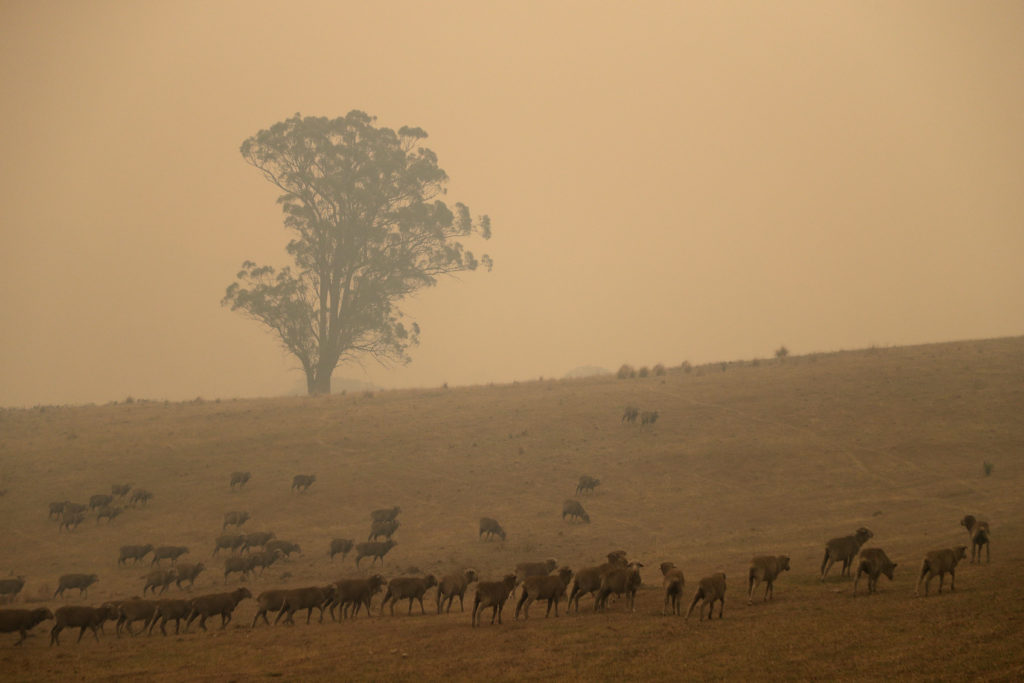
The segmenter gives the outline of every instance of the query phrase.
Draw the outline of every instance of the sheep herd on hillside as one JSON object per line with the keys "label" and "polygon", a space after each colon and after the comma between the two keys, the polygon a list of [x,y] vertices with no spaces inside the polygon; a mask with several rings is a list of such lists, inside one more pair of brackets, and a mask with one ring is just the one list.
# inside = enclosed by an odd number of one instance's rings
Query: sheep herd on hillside
{"label": "sheep herd on hillside", "polygon": [[[370,616],[373,596],[383,592],[378,615],[407,600],[407,615],[417,603],[424,615],[426,594],[434,588],[432,611],[448,613],[456,596],[463,611],[466,592],[476,584],[471,606],[471,626],[478,626],[488,608],[492,624],[501,624],[504,604],[514,600],[513,619],[528,619],[530,606],[537,601],[546,601],[546,617],[566,601],[566,612],[579,614],[581,597],[592,596],[595,613],[607,609],[609,598],[624,598],[626,610],[634,611],[644,563],[629,558],[625,550],[610,551],[604,564],[574,570],[551,559],[520,563],[499,580],[482,580],[475,569],[467,568],[441,576],[397,576],[388,580],[381,574],[343,579],[317,586],[268,590],[254,597],[247,587],[189,598],[159,599],[173,582],[181,590],[191,590],[205,563],[177,561],[191,551],[185,546],[155,546],[147,544],[121,546],[116,565],[134,567],[149,557],[150,571],[143,577],[142,597],[108,601],[98,606],[65,605],[55,609],[0,609],[0,633],[20,633],[19,646],[34,626],[52,619],[50,645],[60,645],[59,636],[64,628],[79,628],[78,642],[88,630],[97,641],[104,622],[115,621],[115,634],[137,635],[133,625],[141,621],[141,630],[151,634],[157,623],[165,636],[167,622],[173,620],[178,634],[183,621],[185,633],[196,620],[205,632],[207,619],[220,616],[222,630],[231,622],[234,610],[243,600],[254,599],[258,608],[251,627],[275,612],[275,622],[293,623],[293,614],[305,610],[308,625],[315,609],[322,624],[326,610],[333,620],[356,618],[362,609]],[[224,584],[236,573],[245,581],[251,574],[302,550],[297,543],[276,538],[274,532],[225,533],[228,526],[239,529],[252,518],[247,511],[228,511],[224,516],[220,535],[215,538],[211,558],[223,549],[231,554],[224,559]],[[876,592],[879,578],[884,575],[892,581],[896,566],[881,547],[863,547],[875,534],[863,526],[850,535],[827,540],[818,575],[823,582],[834,564],[839,563],[841,576],[853,577],[853,592],[856,596],[862,577],[866,577],[868,594]],[[990,561],[990,524],[967,514],[960,522],[968,533],[969,545],[929,551],[922,560],[914,595],[928,594],[932,580],[938,576],[941,594],[947,573],[950,578],[949,590],[955,590],[955,569],[970,547],[972,562]],[[332,562],[339,553],[343,561],[354,550],[356,567],[365,558],[380,562],[397,543],[391,537],[399,527],[400,506],[371,511],[368,540],[331,539],[327,555]],[[772,600],[775,580],[791,569],[788,555],[753,557],[746,576],[747,602],[752,605],[756,589],[764,585],[763,601]],[[723,616],[727,575],[718,572],[700,579],[685,611],[688,618],[697,607],[700,619],[713,619],[716,603],[720,620]],[[682,569],[669,560],[659,563],[664,599],[663,614],[682,615],[686,581]],[[53,600],[75,588],[83,599],[100,577],[96,574],[73,573],[60,576]],[[50,517],[62,522],[84,516],[86,506],[63,501],[50,504]],[[88,508],[108,510],[116,496],[124,500],[132,485],[113,485],[111,495],[93,495]],[[506,539],[506,532],[496,519],[480,518],[478,540]],[[0,600],[13,602],[26,584],[24,576],[0,580]],[[569,499],[563,505],[562,518],[591,521],[579,501]],[[315,475],[295,475],[291,490],[303,494],[316,480]],[[586,474],[579,479],[576,494],[592,493],[601,481]],[[230,489],[242,489],[251,477],[250,472],[234,472],[230,479]],[[129,502],[144,505],[153,495],[138,489]]]}

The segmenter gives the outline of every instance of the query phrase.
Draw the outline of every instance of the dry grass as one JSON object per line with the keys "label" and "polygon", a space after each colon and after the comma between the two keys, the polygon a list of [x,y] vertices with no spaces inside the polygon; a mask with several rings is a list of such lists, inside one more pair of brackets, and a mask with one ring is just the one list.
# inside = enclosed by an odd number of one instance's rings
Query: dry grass
{"label": "dry grass", "polygon": [[[622,547],[647,565],[635,615],[619,601],[597,616],[585,597],[580,615],[513,623],[514,604],[506,605],[504,625],[471,629],[469,613],[362,618],[357,621],[249,629],[256,604],[243,602],[228,630],[160,637],[82,639],[66,630],[60,648],[47,648],[49,621],[20,648],[0,647],[0,677],[15,680],[122,679],[129,676],[158,680],[244,679],[277,675],[306,679],[746,679],[754,676],[831,679],[1019,679],[1024,676],[1024,587],[1006,578],[1023,570],[1024,338],[786,358],[786,363],[735,364],[619,382],[613,376],[431,391],[392,391],[356,396],[170,404],[136,400],[127,405],[0,410],[0,527],[4,540],[0,570],[29,577],[17,605],[95,604],[140,593],[147,566],[118,568],[118,547],[125,544],[188,545],[193,551],[181,559],[208,564],[192,594],[223,590],[223,559],[209,557],[226,511],[245,510],[253,515],[242,531],[271,530],[305,551],[247,583],[254,594],[269,587],[315,584],[371,571],[326,555],[331,537],[367,539],[370,509],[402,505],[401,524],[383,573],[390,578],[412,568],[439,575],[473,565],[485,579],[497,579],[520,561],[553,557],[576,568],[599,563],[608,551]],[[899,568],[874,597],[850,596],[851,581],[834,574],[822,585],[816,578],[825,539],[867,525]],[[926,550],[967,542],[958,519],[968,512],[992,521],[993,564],[961,566],[956,594],[914,599],[915,575]],[[698,578],[720,569],[730,577],[723,622],[662,617],[658,562],[674,561],[687,575],[687,603]],[[156,498],[107,524],[90,518],[72,533],[60,532],[46,514],[50,500],[82,501],[122,480],[150,490]],[[789,553],[793,569],[777,580],[774,603],[746,606],[744,578],[750,556]],[[594,521],[588,525],[562,522],[561,507],[583,472],[603,480],[594,494],[580,497]],[[87,599],[50,600],[60,573],[99,573]],[[482,514],[498,519],[509,534],[505,543],[477,541],[477,521]],[[627,403],[660,412],[658,423],[643,427],[619,422]],[[301,473],[318,475],[308,494],[290,493],[292,476]],[[254,477],[241,492],[229,491],[229,474],[249,469]],[[986,477],[983,462],[996,464]]]}

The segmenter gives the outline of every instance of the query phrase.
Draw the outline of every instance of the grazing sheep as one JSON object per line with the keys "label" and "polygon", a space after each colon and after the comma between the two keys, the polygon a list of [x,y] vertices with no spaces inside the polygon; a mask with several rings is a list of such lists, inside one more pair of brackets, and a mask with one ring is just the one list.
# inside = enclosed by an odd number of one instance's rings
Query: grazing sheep
{"label": "grazing sheep", "polygon": [[659,566],[663,576],[663,586],[665,594],[665,598],[663,610],[663,615],[667,615],[670,610],[673,615],[681,615],[681,598],[683,589],[685,585],[685,578],[682,570],[677,568],[675,564],[671,562],[664,562]]}
{"label": "grazing sheep", "polygon": [[53,596],[54,597],[63,596],[64,591],[71,588],[78,588],[81,596],[85,595],[89,586],[99,580],[97,574],[66,574],[59,577],[59,585]]}
{"label": "grazing sheep", "polygon": [[762,581],[766,584],[764,599],[766,601],[773,596],[773,583],[781,572],[790,570],[790,557],[783,555],[778,556],[757,556],[752,559],[748,574],[748,604],[752,604],[753,600],[752,596],[755,589]]}
{"label": "grazing sheep", "polygon": [[352,607],[351,617],[355,617],[358,613],[360,606],[365,606],[367,615],[371,615],[371,603],[373,595],[381,591],[386,582],[383,576],[377,574],[366,578],[344,579],[335,582],[336,593],[335,598],[330,607],[332,618],[334,618],[334,609],[336,605],[340,607],[340,618],[347,618],[349,607]]}
{"label": "grazing sheep", "polygon": [[294,623],[292,614],[302,609],[307,609],[307,626],[310,622],[312,610],[317,607],[320,611],[319,623],[323,623],[323,615],[325,607],[332,603],[336,594],[336,587],[332,584],[325,587],[316,586],[287,590],[284,594],[282,606],[274,623],[284,614],[288,614],[284,623]]}
{"label": "grazing sheep", "polygon": [[244,534],[244,540],[241,548],[241,552],[247,552],[250,548],[257,547],[265,549],[266,544],[276,536],[274,532],[261,531]]}
{"label": "grazing sheep", "polygon": [[436,596],[437,600],[437,613],[440,614],[442,610],[442,605],[447,595],[447,604],[445,612],[450,614],[450,609],[453,601],[456,596],[460,598],[460,611],[464,611],[464,596],[469,584],[477,581],[477,574],[475,570],[471,568],[467,568],[462,574],[449,574],[442,577],[438,584],[437,592]]}
{"label": "grazing sheep", "polygon": [[336,554],[342,554],[342,559],[344,560],[354,547],[354,541],[351,539],[339,539],[337,538],[330,541],[329,556],[331,561]]}
{"label": "grazing sheep", "polygon": [[175,634],[177,635],[180,630],[180,623],[182,619],[187,619],[191,609],[190,601],[179,599],[166,599],[157,601],[155,610],[151,620],[148,633],[151,633],[158,619],[160,620],[160,626],[161,632],[165,637],[167,634],[165,626],[167,622],[172,619],[175,621]]}
{"label": "grazing sheep", "polygon": [[145,489],[136,489],[132,494],[129,500],[129,504],[133,507],[138,504],[146,505],[149,500],[153,498],[153,494]]}
{"label": "grazing sheep", "polygon": [[966,546],[955,546],[954,548],[937,550],[928,552],[922,563],[921,571],[914,595],[920,595],[921,580],[925,580],[925,595],[928,595],[930,582],[935,575],[939,576],[940,582],[938,591],[941,595],[945,574],[949,573],[951,577],[950,591],[955,591],[955,568],[960,559],[966,559]]}
{"label": "grazing sheep", "polygon": [[88,504],[90,510],[111,505],[113,501],[113,496],[105,494],[96,494],[91,496]]}
{"label": "grazing sheep", "polygon": [[133,598],[128,600],[119,601],[116,606],[118,617],[115,631],[119,638],[122,628],[127,631],[130,636],[136,635],[131,626],[132,622],[143,621],[142,631],[146,631],[150,627],[155,615],[157,605],[156,601]]}
{"label": "grazing sheep", "polygon": [[65,506],[70,502],[66,500],[49,503],[49,514],[47,518],[61,520]]}
{"label": "grazing sheep", "polygon": [[641,425],[652,424],[656,422],[659,417],[658,411],[646,411],[641,414],[640,418],[641,420]]}
{"label": "grazing sheep", "polygon": [[986,563],[990,562],[990,529],[988,521],[980,521],[971,515],[966,515],[961,521],[961,525],[965,527],[969,535],[971,546],[971,563],[975,562],[975,556],[980,564],[982,546],[984,546],[986,554]]}
{"label": "grazing sheep", "polygon": [[627,406],[625,409],[620,422],[636,423],[635,422],[639,414],[639,410],[634,406]]}
{"label": "grazing sheep", "polygon": [[371,521],[375,522],[380,521],[390,521],[395,519],[401,511],[400,506],[394,506],[396,507],[375,510],[371,512]]}
{"label": "grazing sheep", "polygon": [[266,615],[268,611],[280,611],[284,603],[284,596],[288,589],[272,589],[260,593],[256,599],[258,609],[251,627],[254,629],[259,618],[262,617],[266,625],[271,625]]}
{"label": "grazing sheep", "polygon": [[239,549],[245,541],[244,535],[236,533],[232,534],[221,534],[215,538],[215,548],[211,555],[215,557],[221,548],[233,551]]}
{"label": "grazing sheep", "polygon": [[75,512],[71,513],[65,512],[59,527],[59,531],[66,528],[70,531],[74,530],[85,519],[85,512]]}
{"label": "grazing sheep", "polygon": [[492,626],[497,615],[498,624],[502,624],[501,615],[505,603],[517,583],[517,574],[508,574],[499,582],[479,582],[475,594],[472,615],[472,626],[478,626],[481,612],[488,607],[492,607],[492,614],[491,622]]}
{"label": "grazing sheep", "polygon": [[529,577],[523,581],[521,594],[514,613],[514,620],[518,620],[519,615],[522,610],[524,619],[528,619],[528,610],[534,600],[547,600],[546,619],[550,614],[553,605],[556,619],[558,615],[558,603],[565,595],[569,584],[574,574],[569,567],[563,566],[553,575],[537,576]]}
{"label": "grazing sheep", "polygon": [[372,522],[370,533],[368,537],[368,541],[372,541],[382,537],[389,540],[401,523],[397,520],[389,520],[387,521],[376,521]]}
{"label": "grazing sheep", "polygon": [[250,514],[245,511],[233,511],[225,513],[222,527],[222,531],[226,529],[227,526],[232,525],[238,528],[250,519]]}
{"label": "grazing sheep", "polygon": [[115,496],[122,498],[128,494],[132,487],[132,484],[115,484],[111,486],[111,493]]}
{"label": "grazing sheep", "polygon": [[59,644],[59,633],[65,628],[80,627],[80,632],[76,642],[80,642],[86,629],[91,629],[97,642],[99,641],[98,633],[105,621],[117,619],[119,615],[115,607],[111,605],[104,605],[98,608],[83,606],[63,606],[57,609],[54,614],[55,624],[51,631],[50,645]]}
{"label": "grazing sheep", "polygon": [[0,609],[0,633],[19,632],[20,638],[14,645],[20,645],[27,637],[27,632],[43,621],[54,618],[53,612],[46,608],[30,609]]}
{"label": "grazing sheep", "polygon": [[144,556],[153,550],[153,547],[150,543],[145,545],[128,545],[120,547],[120,552],[118,561],[118,565],[126,565],[126,560],[133,559],[133,564],[137,564]]}
{"label": "grazing sheep", "polygon": [[185,546],[159,546],[153,552],[153,556],[151,560],[151,566],[156,563],[158,566],[163,559],[170,559],[173,566],[180,556],[189,552],[189,548]]}
{"label": "grazing sheep", "polygon": [[169,585],[177,579],[177,574],[174,569],[166,570],[162,570],[158,569],[151,572],[144,577],[144,586],[143,595],[146,595],[147,590],[152,589],[153,594],[156,594],[156,587],[161,587],[161,594],[166,590]]}
{"label": "grazing sheep", "polygon": [[492,518],[486,517],[481,517],[479,521],[479,531],[478,538],[484,540],[485,533],[488,540],[497,535],[503,542],[506,538],[506,534],[499,522]]}
{"label": "grazing sheep", "polygon": [[300,475],[302,474],[293,476],[293,482],[291,487],[292,491],[296,491],[301,492],[308,491],[308,488],[316,481],[316,475]]}
{"label": "grazing sheep", "polygon": [[390,581],[381,605],[381,614],[383,614],[384,606],[391,600],[390,612],[393,617],[395,603],[401,599],[409,599],[408,612],[410,616],[413,600],[418,600],[421,606],[421,613],[425,614],[423,603],[424,595],[429,588],[437,585],[437,579],[432,573],[424,577],[396,577]]}
{"label": "grazing sheep", "polygon": [[701,604],[699,609],[700,619],[704,620],[704,606],[708,605],[708,620],[713,619],[713,606],[716,601],[720,602],[719,619],[723,618],[724,604],[724,597],[726,589],[726,575],[720,571],[710,576],[701,579],[697,590],[689,607],[686,618],[690,616],[694,607],[699,601]]}
{"label": "grazing sheep", "polygon": [[852,535],[830,539],[827,543],[821,569],[820,580],[824,580],[835,561],[842,561],[842,568],[841,575],[849,576],[851,566],[861,546],[873,537],[873,533],[865,527],[861,527]]}
{"label": "grazing sheep", "polygon": [[224,582],[227,583],[228,575],[236,572],[242,574],[242,580],[248,580],[249,574],[255,567],[252,557],[231,556],[225,559]]}
{"label": "grazing sheep", "polygon": [[175,581],[177,588],[182,589],[181,582],[187,580],[190,589],[194,586],[194,582],[200,573],[206,569],[202,561],[197,563],[183,563],[176,566],[177,577]]}
{"label": "grazing sheep", "polygon": [[199,626],[205,631],[207,630],[205,624],[207,618],[216,614],[221,615],[222,621],[221,630],[225,629],[227,624],[231,621],[233,611],[242,600],[253,596],[247,587],[240,587],[229,593],[221,593],[204,595],[191,600],[191,607],[185,630],[187,633],[195,617],[200,617]]}
{"label": "grazing sheep", "polygon": [[639,570],[645,565],[635,561],[630,563],[625,567],[617,567],[612,569],[605,575],[595,600],[595,612],[599,609],[603,610],[606,606],[608,596],[613,593],[617,596],[626,595],[627,607],[630,611],[635,611],[635,597],[637,590],[642,583]]}
{"label": "grazing sheep", "polygon": [[608,562],[598,566],[581,569],[577,572],[570,595],[567,609],[571,610],[574,604],[577,614],[579,610],[579,601],[582,596],[588,594],[596,594],[600,588],[605,575],[614,568],[627,566],[628,562],[625,551],[613,551],[607,555]]}
{"label": "grazing sheep", "polygon": [[302,554],[300,544],[284,540],[272,540],[267,542],[264,546],[266,552],[278,553],[279,552],[286,557],[290,557],[292,553]]}
{"label": "grazing sheep", "polygon": [[583,474],[579,479],[576,489],[576,494],[579,495],[588,492],[593,493],[596,486],[600,485],[600,480]]}
{"label": "grazing sheep", "polygon": [[860,551],[858,566],[853,588],[853,594],[856,595],[858,583],[862,574],[866,574],[868,578],[868,594],[876,592],[879,576],[883,574],[887,576],[889,580],[893,580],[893,571],[898,565],[890,561],[885,552],[879,548],[868,548]]}
{"label": "grazing sheep", "polygon": [[97,511],[96,520],[97,525],[99,524],[100,520],[106,518],[108,523],[121,514],[124,510],[120,507],[116,507],[104,506]]}
{"label": "grazing sheep", "polygon": [[251,479],[251,473],[247,471],[236,471],[231,474],[230,479],[230,488],[234,489],[236,485],[241,489]]}
{"label": "grazing sheep", "polygon": [[356,566],[358,567],[362,558],[367,556],[371,557],[371,567],[378,557],[383,568],[383,557],[398,543],[392,539],[382,542],[367,542],[356,544]]}
{"label": "grazing sheep", "polygon": [[23,588],[25,581],[25,576],[19,576],[12,579],[4,579],[0,580],[0,595],[6,603],[13,602],[17,595]]}
{"label": "grazing sheep", "polygon": [[567,517],[578,519],[586,523],[590,523],[590,518],[579,501],[567,499],[563,502],[562,517],[563,521]]}

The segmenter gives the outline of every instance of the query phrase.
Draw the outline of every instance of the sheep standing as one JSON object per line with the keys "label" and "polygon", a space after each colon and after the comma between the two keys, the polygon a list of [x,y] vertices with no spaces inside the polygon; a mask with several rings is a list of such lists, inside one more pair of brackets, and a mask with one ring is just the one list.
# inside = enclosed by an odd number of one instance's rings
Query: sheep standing
{"label": "sheep standing", "polygon": [[96,524],[98,525],[101,519],[107,519],[108,523],[118,516],[123,512],[123,508],[119,507],[103,506],[96,512]]}
{"label": "sheep standing", "polygon": [[331,539],[329,550],[329,558],[333,561],[334,556],[340,553],[342,556],[342,560],[344,560],[349,552],[354,548],[354,541],[351,539]]}
{"label": "sheep standing", "polygon": [[161,633],[166,637],[166,622],[172,619],[175,620],[175,635],[179,633],[181,620],[188,618],[191,608],[190,601],[179,599],[172,599],[168,600],[158,600],[156,606],[153,616],[151,620],[148,633],[151,635],[153,628],[159,618]]}
{"label": "sheep standing", "polygon": [[557,605],[560,599],[565,597],[566,591],[574,573],[569,567],[562,567],[553,575],[537,576],[529,577],[523,581],[521,595],[515,610],[514,619],[518,620],[521,609],[525,620],[528,619],[528,610],[533,601],[540,599],[547,600],[547,609],[545,617],[549,616],[553,605],[556,618],[558,617],[558,610]]}
{"label": "sheep standing", "polygon": [[257,547],[264,549],[267,543],[275,538],[275,532],[261,531],[259,532],[252,532],[244,534],[244,540],[240,549],[241,552],[248,552],[250,548]]}
{"label": "sheep standing", "polygon": [[302,553],[300,544],[289,541],[276,539],[267,542],[264,546],[266,552],[279,553],[286,557],[290,557],[291,553]]}
{"label": "sheep standing", "polygon": [[336,588],[333,584],[325,587],[316,586],[287,590],[284,594],[281,608],[275,622],[286,614],[285,623],[294,623],[292,614],[302,609],[307,609],[307,626],[310,622],[312,609],[316,608],[320,609],[319,622],[323,623],[323,615],[325,607],[332,603],[336,594]]}
{"label": "sheep standing", "polygon": [[112,495],[122,498],[128,494],[132,488],[132,484],[128,483],[129,484],[115,484],[111,486],[111,491]]}
{"label": "sheep standing", "polygon": [[89,509],[93,510],[97,508],[105,507],[111,505],[113,501],[113,496],[106,494],[97,494],[91,496],[89,502]]}
{"label": "sheep standing", "polygon": [[479,521],[479,529],[478,538],[481,540],[489,540],[497,535],[503,542],[506,538],[506,533],[498,521],[492,518],[486,517],[481,517]]}
{"label": "sheep standing", "polygon": [[175,565],[177,560],[180,556],[189,552],[189,548],[185,546],[159,546],[153,552],[153,556],[151,560],[151,566],[160,564],[163,559],[170,559],[172,564]]}
{"label": "sheep standing", "polygon": [[719,619],[723,618],[724,604],[724,598],[726,590],[726,575],[720,571],[708,577],[702,578],[692,600],[687,613],[686,618],[690,616],[694,607],[699,601],[701,604],[699,609],[700,619],[704,620],[704,606],[708,605],[708,620],[713,619],[713,608],[716,601],[720,603]]}
{"label": "sheep standing", "polygon": [[25,576],[19,576],[12,579],[4,579],[0,580],[0,596],[5,602],[9,603],[14,601],[17,595],[22,589],[25,583]]}
{"label": "sheep standing", "polygon": [[262,617],[266,625],[270,625],[266,615],[268,611],[275,611],[280,612],[284,603],[284,596],[288,589],[272,589],[260,593],[256,599],[258,608],[252,624],[252,629],[256,626],[258,619]]}
{"label": "sheep standing", "polygon": [[161,594],[165,591],[170,584],[178,578],[175,569],[163,570],[158,569],[151,572],[145,577],[143,595],[146,595],[147,590],[152,589],[153,594],[156,594],[156,589],[159,585]]}
{"label": "sheep standing", "polygon": [[120,547],[120,552],[118,561],[118,565],[126,565],[126,561],[129,559],[133,560],[133,564],[137,564],[143,557],[154,549],[150,543],[145,545],[128,545]]}
{"label": "sheep standing", "polygon": [[774,581],[782,571],[790,571],[790,557],[783,555],[778,556],[758,556],[753,558],[748,573],[748,604],[752,604],[754,591],[761,582],[765,583],[764,602],[773,596],[773,587]]}
{"label": "sheep standing", "polygon": [[370,533],[367,540],[372,541],[382,537],[386,540],[390,540],[392,535],[396,531],[400,524],[398,520],[394,519],[385,521],[372,521]]}
{"label": "sheep standing", "polygon": [[230,525],[238,528],[250,519],[250,514],[245,511],[233,511],[225,513],[222,527],[222,531],[226,529],[226,527]]}
{"label": "sheep standing", "polygon": [[579,495],[583,493],[593,493],[596,486],[600,485],[600,480],[596,478],[586,475],[582,475],[579,479],[576,489],[576,494]]}
{"label": "sheep standing", "polygon": [[408,615],[411,615],[413,600],[418,600],[421,607],[421,613],[425,614],[423,598],[427,590],[437,585],[437,579],[432,573],[424,577],[396,577],[389,582],[380,610],[382,615],[386,604],[390,601],[391,605],[390,613],[393,617],[395,603],[402,599],[408,599]]}
{"label": "sheep standing", "polygon": [[860,552],[859,561],[853,588],[853,592],[855,596],[861,575],[868,575],[868,594],[875,593],[877,589],[877,583],[880,576],[884,574],[891,582],[893,578],[893,572],[898,564],[892,562],[881,548],[867,548]]}
{"label": "sheep standing", "polygon": [[986,563],[990,563],[990,528],[988,522],[977,520],[973,515],[966,515],[961,521],[961,525],[965,527],[969,535],[971,547],[971,563],[975,563],[975,556],[977,556],[977,560],[980,564],[981,556],[981,550],[983,545],[986,553]]}
{"label": "sheep standing", "polygon": [[371,512],[371,521],[376,522],[380,521],[381,522],[390,521],[394,520],[401,511],[400,506],[395,506],[391,508],[378,509]]}
{"label": "sheep standing", "polygon": [[20,638],[14,645],[20,645],[27,637],[27,632],[43,621],[54,618],[53,612],[46,608],[30,609],[0,609],[0,633],[19,632]]}
{"label": "sheep standing", "polygon": [[355,561],[357,568],[362,558],[367,557],[371,557],[371,566],[379,558],[383,568],[383,557],[398,543],[390,538],[389,540],[382,542],[367,542],[356,544],[356,559]]}
{"label": "sheep standing", "polygon": [[97,574],[66,574],[59,577],[59,584],[53,596],[55,598],[59,596],[63,596],[64,591],[71,588],[78,588],[80,592],[80,597],[86,595],[89,587],[98,580]]}
{"label": "sheep standing", "polygon": [[579,501],[567,499],[563,502],[562,517],[563,521],[567,516],[571,519],[581,520],[586,523],[590,523],[590,518]]}
{"label": "sheep standing", "polygon": [[239,489],[243,488],[250,479],[251,477],[251,473],[247,471],[235,471],[230,476],[230,487],[233,491],[237,485]]}
{"label": "sheep standing", "polygon": [[437,613],[441,614],[443,603],[447,595],[446,613],[450,613],[451,606],[456,595],[460,601],[460,611],[464,611],[463,598],[469,584],[477,581],[477,573],[473,568],[468,568],[461,574],[447,574],[438,583],[436,598]]}
{"label": "sheep standing", "polygon": [[842,561],[842,567],[841,576],[848,576],[854,559],[860,549],[874,534],[865,527],[861,527],[852,535],[830,539],[827,543],[821,569],[821,578],[823,582],[828,572],[836,561]]}
{"label": "sheep standing", "polygon": [[316,481],[316,475],[300,475],[294,475],[291,490],[294,492],[306,492],[311,485]]}
{"label": "sheep standing", "polygon": [[245,535],[237,533],[221,534],[215,538],[215,547],[211,556],[216,556],[220,549],[224,549],[233,551],[238,549],[245,543]]}
{"label": "sheep standing", "polygon": [[492,608],[491,624],[493,625],[496,616],[500,625],[502,623],[501,616],[505,602],[516,585],[517,579],[516,574],[508,574],[499,582],[480,582],[477,587],[474,599],[472,615],[472,626],[478,626],[481,612],[488,607]]}
{"label": "sheep standing", "polygon": [[118,620],[115,631],[119,637],[122,627],[131,636],[136,635],[131,628],[132,622],[143,621],[143,631],[150,627],[155,615],[157,605],[155,601],[134,598],[117,603]]}
{"label": "sheep standing", "polygon": [[608,562],[599,566],[581,569],[577,572],[570,595],[567,609],[571,609],[575,602],[575,612],[579,612],[579,599],[586,594],[595,594],[600,589],[604,576],[614,568],[627,566],[628,562],[625,551],[619,550],[607,554]]}
{"label": "sheep standing", "polygon": [[140,504],[144,506],[153,498],[153,494],[145,489],[136,489],[133,493],[129,500],[129,504],[134,507],[135,505]]}
{"label": "sheep standing", "polygon": [[676,615],[680,615],[681,611],[681,602],[682,592],[685,585],[685,578],[681,569],[677,568],[675,564],[671,562],[664,562],[659,566],[663,576],[663,587],[665,595],[663,611],[663,615],[669,614],[670,609],[672,614]]}
{"label": "sheep standing", "polygon": [[207,618],[216,614],[222,615],[222,631],[230,621],[234,610],[241,601],[252,596],[251,592],[245,587],[240,587],[234,591],[227,593],[210,594],[194,598],[191,602],[191,608],[189,616],[186,622],[186,633],[190,627],[192,622],[198,617],[200,618],[199,626],[205,631],[207,630],[205,624]]}
{"label": "sheep standing", "polygon": [[627,607],[630,611],[635,611],[635,595],[642,582],[639,571],[644,565],[635,561],[630,563],[625,567],[616,567],[612,569],[603,577],[601,586],[595,599],[595,612],[599,609],[603,610],[606,606],[608,596],[613,593],[617,596],[626,595]]}
{"label": "sheep standing", "polygon": [[188,581],[190,590],[194,585],[195,580],[201,572],[205,570],[205,565],[201,562],[196,563],[183,563],[176,566],[177,576],[175,580],[176,585],[180,590],[182,581]]}
{"label": "sheep standing", "polygon": [[966,559],[966,546],[957,546],[953,548],[929,551],[922,562],[921,570],[914,595],[919,595],[922,579],[925,583],[925,595],[928,595],[930,583],[933,577],[938,574],[940,580],[938,591],[941,595],[945,574],[949,573],[951,577],[950,591],[955,591],[955,569],[960,559]]}
{"label": "sheep standing", "polygon": [[352,607],[351,617],[355,617],[358,613],[360,606],[365,606],[367,615],[371,615],[370,607],[373,595],[381,591],[386,582],[383,576],[376,574],[367,578],[343,579],[335,582],[336,596],[330,607],[332,618],[334,617],[334,609],[337,605],[341,613],[340,618],[344,619],[349,616],[348,607]]}
{"label": "sheep standing", "polygon": [[98,608],[83,606],[63,606],[57,609],[54,614],[55,624],[51,630],[50,645],[59,645],[59,633],[65,628],[81,628],[76,642],[80,642],[87,628],[91,630],[97,642],[99,641],[98,633],[104,622],[108,620],[117,619],[119,615],[115,607],[108,605],[104,605]]}

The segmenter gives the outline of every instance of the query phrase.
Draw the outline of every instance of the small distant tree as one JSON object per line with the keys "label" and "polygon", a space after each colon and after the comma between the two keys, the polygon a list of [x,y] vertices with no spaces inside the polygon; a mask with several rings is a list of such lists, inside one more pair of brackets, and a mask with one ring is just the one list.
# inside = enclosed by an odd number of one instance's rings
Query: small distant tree
{"label": "small distant tree", "polygon": [[666,367],[661,363],[657,363],[652,369],[653,374],[656,376],[664,376],[666,373]]}
{"label": "small distant tree", "polygon": [[623,364],[617,372],[617,378],[621,379],[636,378],[636,372],[632,366],[628,364]]}
{"label": "small distant tree", "polygon": [[780,346],[775,352],[775,357],[781,361],[785,360],[786,357],[788,357],[789,353],[788,349],[784,346]]}
{"label": "small distant tree", "polygon": [[243,158],[281,192],[277,200],[284,213],[284,225],[293,235],[286,248],[295,265],[279,269],[246,261],[221,302],[268,327],[299,362],[305,372],[309,394],[330,394],[332,372],[343,360],[366,354],[380,362],[408,362],[407,348],[418,343],[420,330],[416,323],[406,324],[397,303],[424,287],[434,286],[441,275],[492,267],[489,256],[476,257],[457,240],[476,234],[486,239],[491,235],[488,216],[473,219],[467,206],[457,202],[453,209],[436,197],[444,194],[448,178],[433,152],[420,144],[428,135],[420,128],[401,127],[398,131],[375,125],[375,118],[357,110],[339,118],[305,117],[298,114],[245,140],[240,149]]}

